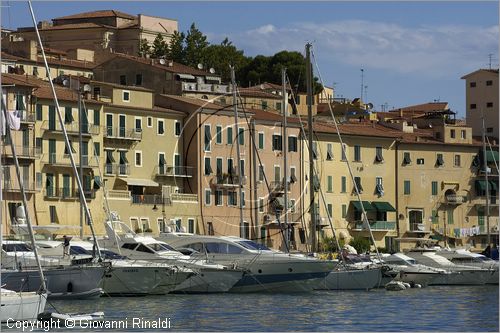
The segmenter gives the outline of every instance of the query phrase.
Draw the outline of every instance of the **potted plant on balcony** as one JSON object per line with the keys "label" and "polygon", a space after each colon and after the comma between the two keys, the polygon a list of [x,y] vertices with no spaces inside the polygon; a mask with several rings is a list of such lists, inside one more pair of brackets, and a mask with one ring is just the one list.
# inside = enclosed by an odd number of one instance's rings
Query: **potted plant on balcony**
{"label": "potted plant on balcony", "polygon": [[154,231],[150,228],[148,228],[143,231],[146,233],[151,233]]}
{"label": "potted plant on balcony", "polygon": [[136,234],[139,234],[143,232],[141,228],[137,228],[134,230]]}

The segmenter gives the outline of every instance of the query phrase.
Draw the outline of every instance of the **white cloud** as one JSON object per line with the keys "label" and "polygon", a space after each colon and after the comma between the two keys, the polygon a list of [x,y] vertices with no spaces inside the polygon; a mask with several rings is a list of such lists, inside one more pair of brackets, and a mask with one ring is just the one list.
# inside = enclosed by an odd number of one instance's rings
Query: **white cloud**
{"label": "white cloud", "polygon": [[[290,50],[303,51],[306,42],[312,42],[318,56],[329,57],[335,62],[368,68],[395,71],[399,73],[420,73],[433,76],[445,76],[458,70],[463,73],[484,65],[487,61],[487,54],[498,50],[499,26],[484,27],[465,25],[427,25],[414,28],[390,23],[359,20],[344,20],[327,23],[301,22],[279,27],[268,24],[248,30],[229,34],[229,39],[238,47],[250,55],[263,54],[270,55],[281,50]],[[211,35],[216,40],[220,39],[215,35]]]}

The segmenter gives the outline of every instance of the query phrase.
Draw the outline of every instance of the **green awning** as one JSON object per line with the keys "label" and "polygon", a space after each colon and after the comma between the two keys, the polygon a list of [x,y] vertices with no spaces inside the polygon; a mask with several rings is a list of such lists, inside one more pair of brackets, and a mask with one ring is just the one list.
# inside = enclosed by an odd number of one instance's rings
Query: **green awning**
{"label": "green awning", "polygon": [[485,191],[486,189],[486,181],[484,180],[476,180],[475,183],[476,190]]}
{"label": "green awning", "polygon": [[394,207],[388,202],[372,202],[371,204],[374,206],[377,211],[382,212],[394,212],[396,211]]}
{"label": "green awning", "polygon": [[[375,211],[375,209],[371,204],[369,201],[362,201],[363,206],[365,211]],[[357,211],[363,212],[362,211],[361,205],[359,201],[351,201],[351,203]]]}
{"label": "green awning", "polygon": [[497,163],[499,160],[499,152],[497,151],[491,151],[491,150],[486,152],[487,162],[492,162],[492,163],[496,161]]}

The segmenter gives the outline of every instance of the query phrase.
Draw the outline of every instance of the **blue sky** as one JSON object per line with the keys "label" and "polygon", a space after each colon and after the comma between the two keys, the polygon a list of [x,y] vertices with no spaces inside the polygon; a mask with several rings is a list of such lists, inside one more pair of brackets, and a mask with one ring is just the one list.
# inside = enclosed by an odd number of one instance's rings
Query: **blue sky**
{"label": "blue sky", "polygon": [[[185,31],[193,21],[209,38],[211,42],[218,43],[226,36],[247,55],[254,56],[258,54],[271,55],[284,49],[304,52],[304,46],[307,41],[312,42],[321,75],[326,85],[331,86],[335,83],[337,95],[350,98],[359,97],[361,88],[361,68],[364,68],[365,101],[372,102],[378,111],[385,102],[389,108],[429,102],[437,99],[449,102],[452,109],[463,116],[465,106],[464,83],[460,77],[474,70],[488,67],[488,54],[493,52],[493,66],[498,67],[499,14],[498,1],[396,2],[258,2],[176,2],[156,1],[150,2],[128,1],[66,1],[62,2],[36,1],[32,4],[38,21],[79,12],[101,9],[114,9],[133,14],[140,13],[178,19],[180,30]],[[2,1],[2,26],[9,28],[32,25],[26,2]]]}

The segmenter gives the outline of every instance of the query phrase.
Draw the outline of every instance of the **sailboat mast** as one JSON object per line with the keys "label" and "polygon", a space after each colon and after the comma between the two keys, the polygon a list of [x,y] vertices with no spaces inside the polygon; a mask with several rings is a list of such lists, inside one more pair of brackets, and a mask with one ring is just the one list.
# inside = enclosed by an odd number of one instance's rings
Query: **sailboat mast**
{"label": "sailboat mast", "polygon": [[[240,140],[240,136],[238,122],[237,97],[236,85],[235,76],[234,66],[230,66],[231,70],[231,77],[233,93],[233,102],[234,118],[236,137],[237,138],[236,143],[237,164],[239,172],[238,175],[238,185],[239,191],[238,195],[239,203],[238,208],[239,206],[240,224],[240,237],[245,239],[245,234],[243,218],[242,195],[242,186],[243,188],[242,179],[244,170],[243,170],[240,159],[240,146],[239,144]],[[234,169],[234,163],[233,166]]]}
{"label": "sailboat mast", "polygon": [[482,109],[482,138],[483,160],[483,169],[485,176],[486,201],[486,213],[485,211],[486,219],[487,237],[487,241],[488,247],[491,242],[490,227],[489,219],[490,211],[490,198],[488,178],[487,156],[486,153],[487,152],[486,147],[485,123],[484,112]]}
{"label": "sailboat mast", "polygon": [[307,42],[306,47],[306,75],[307,97],[308,124],[309,162],[309,181],[310,203],[311,225],[312,230],[311,235],[311,248],[312,252],[317,251],[317,235],[316,216],[317,214],[315,204],[315,196],[313,188],[314,176],[314,166],[313,151],[312,147],[313,143],[313,129],[312,106],[312,72],[311,57],[310,52],[311,44]]}
{"label": "sailboat mast", "polygon": [[288,150],[287,145],[288,144],[287,137],[287,107],[286,84],[286,69],[284,66],[282,69],[282,103],[283,125],[283,145],[282,143],[283,151],[283,162],[284,176],[283,180],[284,192],[284,224],[286,229],[285,238],[285,248],[289,249],[291,235],[288,220],[288,211],[289,207],[288,202],[288,179],[287,158],[287,154]]}

